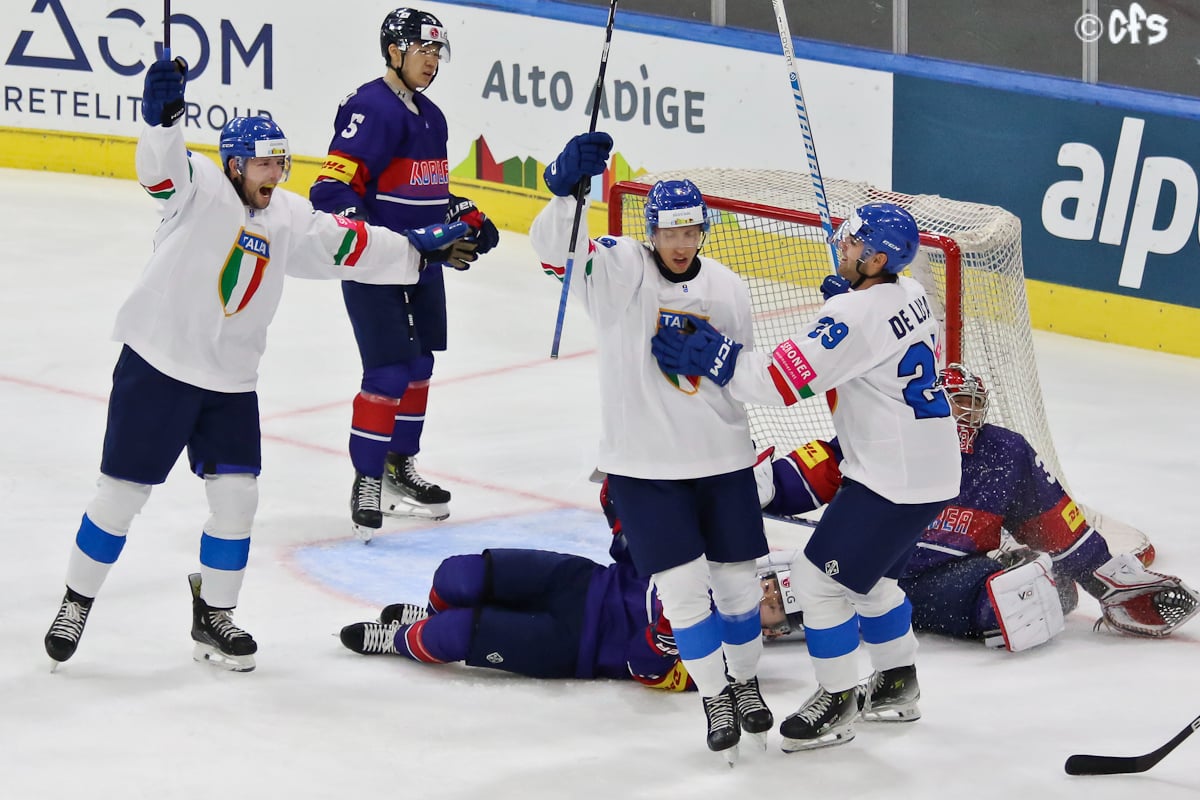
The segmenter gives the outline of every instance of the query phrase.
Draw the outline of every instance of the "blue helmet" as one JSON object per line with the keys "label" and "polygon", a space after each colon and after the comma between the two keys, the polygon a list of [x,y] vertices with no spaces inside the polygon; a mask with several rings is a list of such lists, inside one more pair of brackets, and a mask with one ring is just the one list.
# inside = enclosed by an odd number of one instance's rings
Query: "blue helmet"
{"label": "blue helmet", "polygon": [[703,233],[709,231],[708,210],[702,194],[696,185],[689,180],[661,180],[653,186],[648,195],[644,210],[645,214],[647,238],[651,239],[658,228],[680,227],[701,224]]}
{"label": "blue helmet", "polygon": [[291,168],[291,157],[288,141],[280,127],[270,118],[263,116],[255,117],[235,117],[222,128],[219,141],[219,150],[222,166],[227,169],[229,158],[236,158],[238,171],[243,171],[246,158],[283,157],[285,161],[284,172],[280,182],[286,181]]}
{"label": "blue helmet", "polygon": [[895,204],[878,202],[864,205],[858,208],[839,227],[829,241],[835,244],[848,233],[864,242],[863,260],[878,252],[888,255],[885,270],[896,275],[915,258],[919,245],[919,229],[912,215],[905,209]]}

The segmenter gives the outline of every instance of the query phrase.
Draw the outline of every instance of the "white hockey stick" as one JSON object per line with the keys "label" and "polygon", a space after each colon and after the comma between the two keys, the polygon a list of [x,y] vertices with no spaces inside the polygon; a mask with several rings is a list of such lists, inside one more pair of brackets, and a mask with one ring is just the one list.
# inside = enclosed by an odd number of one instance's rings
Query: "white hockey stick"
{"label": "white hockey stick", "polygon": [[[796,112],[800,125],[813,189],[815,194],[819,217],[828,239],[832,238],[833,232],[832,222],[807,111],[795,61],[791,34],[782,0],[772,0],[779,33],[789,75]],[[838,261],[836,248],[831,242],[829,246],[833,265],[835,271]]]}
{"label": "white hockey stick", "polygon": [[[551,353],[551,359],[558,359],[559,350],[575,257],[576,240],[579,232],[586,194],[590,185],[590,180],[583,180],[580,185],[576,197],[577,203],[570,238],[570,243],[564,270],[563,281],[558,309]],[[617,4],[618,0],[610,0],[609,12],[606,25],[605,40],[594,92],[589,129],[589,133],[595,132],[597,124],[603,86],[603,81],[606,70]]]}

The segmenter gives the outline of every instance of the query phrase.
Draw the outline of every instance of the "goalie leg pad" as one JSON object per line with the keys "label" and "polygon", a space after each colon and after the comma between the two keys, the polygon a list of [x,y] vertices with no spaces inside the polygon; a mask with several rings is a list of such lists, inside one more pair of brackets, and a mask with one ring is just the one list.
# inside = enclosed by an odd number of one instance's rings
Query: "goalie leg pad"
{"label": "goalie leg pad", "polygon": [[987,591],[998,621],[1005,648],[1014,652],[1028,649],[1048,641],[1064,629],[1064,622],[1062,608],[1055,583],[1051,575],[1051,560],[1049,554],[1039,553],[1033,560],[1017,565],[990,577],[987,582]]}

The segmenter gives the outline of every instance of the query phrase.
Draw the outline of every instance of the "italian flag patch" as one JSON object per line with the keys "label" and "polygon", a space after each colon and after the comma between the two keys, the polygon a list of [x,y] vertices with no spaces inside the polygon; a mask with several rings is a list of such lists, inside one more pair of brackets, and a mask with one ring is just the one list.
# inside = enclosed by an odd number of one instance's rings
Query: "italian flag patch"
{"label": "italian flag patch", "polygon": [[176,191],[175,185],[171,179],[168,178],[152,186],[142,185],[143,189],[151,196],[159,200],[166,200],[172,196]]}
{"label": "italian flag patch", "polygon": [[232,316],[246,307],[260,286],[270,259],[269,250],[269,242],[263,237],[246,232],[244,228],[239,232],[238,239],[221,270],[219,281],[219,292],[225,315]]}

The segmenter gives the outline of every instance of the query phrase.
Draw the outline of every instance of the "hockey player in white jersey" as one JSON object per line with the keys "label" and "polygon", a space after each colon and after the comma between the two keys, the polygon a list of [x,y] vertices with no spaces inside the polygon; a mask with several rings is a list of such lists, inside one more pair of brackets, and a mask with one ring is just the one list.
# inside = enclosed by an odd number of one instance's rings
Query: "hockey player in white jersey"
{"label": "hockey player in white jersey", "polygon": [[221,170],[210,159],[188,152],[179,119],[183,112],[186,64],[162,59],[147,69],[142,107],[145,124],[136,152],[137,179],[156,201],[163,220],[155,233],[153,254],[117,317],[113,337],[124,344],[115,369],[97,493],[87,508],[71,548],[64,600],[43,642],[55,665],[73,656],[101,585],[121,552],[132,521],[186,447],[193,472],[204,479],[210,512],[200,537],[200,572],[191,576],[195,657],[235,671],[253,670],[256,642],[232,621],[248,558],[251,528],[257,505],[261,450],[256,382],[267,329],[281,297],[284,275],[400,284],[416,282],[423,264],[442,261],[470,230],[465,223],[432,226],[402,234],[313,210],[305,199],[276,187],[286,179],[290,166],[289,144],[278,125],[266,117],[235,117],[220,132]]}
{"label": "hockey player in white jersey", "polygon": [[[602,421],[598,466],[606,474],[638,574],[653,577],[666,615],[672,623],[681,660],[700,691],[709,726],[707,746],[733,760],[742,729],[763,739],[774,722],[758,691],[757,666],[762,647],[758,607],[761,595],[753,561],[767,550],[752,467],[756,459],[744,406],[710,380],[687,378],[658,369],[648,343],[656,329],[680,325],[686,313],[702,314],[748,341],[752,331],[748,288],[736,274],[712,258],[699,255],[710,222],[700,191],[690,181],[664,181],[653,186],[646,204],[646,243],[627,237],[589,239],[584,229],[574,247],[579,256],[570,290],[584,304],[597,332]],[[532,224],[530,237],[547,273],[562,277],[575,206],[573,195],[579,183],[603,172],[613,140],[606,133],[595,132],[574,137],[545,172],[546,184],[555,196]]]}
{"label": "hockey player in white jersey", "polygon": [[916,641],[911,628],[912,607],[896,581],[923,531],[959,489],[960,465],[955,425],[945,393],[936,386],[937,324],[920,283],[899,274],[917,253],[920,231],[909,212],[893,204],[874,203],[859,207],[831,238],[839,255],[838,275],[828,277],[822,289],[827,299],[813,321],[769,352],[753,352],[702,318],[689,319],[694,334],[678,329],[658,331],[652,349],[665,371],[703,376],[728,389],[735,398],[748,403],[786,405],[826,392],[843,452],[843,482],[816,528],[791,577],[804,617],[807,644],[819,686],[815,694],[780,726],[786,752],[850,741],[858,708],[856,652],[863,640],[874,670],[871,690],[903,695],[914,704],[919,694],[915,667]]}

